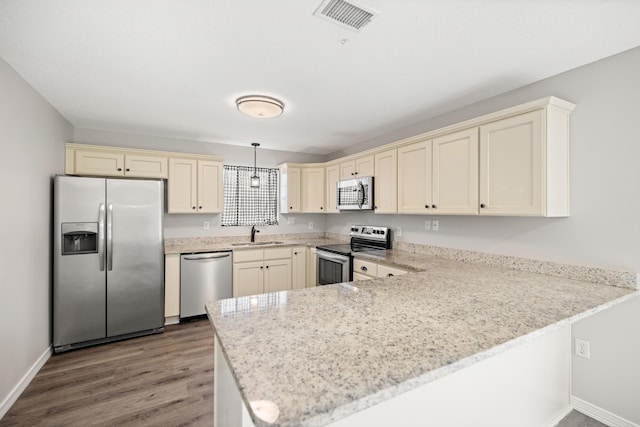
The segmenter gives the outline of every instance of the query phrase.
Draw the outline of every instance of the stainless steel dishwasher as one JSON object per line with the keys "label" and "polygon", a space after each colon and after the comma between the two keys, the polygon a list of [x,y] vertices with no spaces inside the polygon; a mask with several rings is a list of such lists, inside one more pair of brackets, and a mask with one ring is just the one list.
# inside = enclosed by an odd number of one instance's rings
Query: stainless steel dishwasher
{"label": "stainless steel dishwasher", "polygon": [[180,272],[180,318],[183,318],[205,314],[205,306],[206,302],[232,297],[232,252],[223,252],[186,254],[181,255]]}

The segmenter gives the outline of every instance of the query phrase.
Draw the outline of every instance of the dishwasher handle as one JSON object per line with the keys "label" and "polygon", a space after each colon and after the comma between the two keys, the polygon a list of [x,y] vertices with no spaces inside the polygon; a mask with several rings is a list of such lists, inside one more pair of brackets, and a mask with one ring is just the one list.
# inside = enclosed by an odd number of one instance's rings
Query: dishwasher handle
{"label": "dishwasher handle", "polygon": [[230,253],[222,253],[224,254],[206,255],[201,256],[185,257],[182,259],[186,260],[199,260],[214,259],[218,259],[228,257],[230,256]]}

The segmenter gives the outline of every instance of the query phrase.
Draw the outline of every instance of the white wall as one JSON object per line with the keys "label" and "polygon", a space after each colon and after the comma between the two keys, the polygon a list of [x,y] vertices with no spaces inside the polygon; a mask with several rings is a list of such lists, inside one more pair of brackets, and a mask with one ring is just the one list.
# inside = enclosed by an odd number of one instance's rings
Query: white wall
{"label": "white wall", "polygon": [[0,249],[0,356],[0,418],[18,396],[11,392],[18,385],[18,391],[23,378],[34,364],[46,359],[51,342],[51,192],[53,175],[64,172],[64,142],[72,138],[72,126],[15,72],[4,60],[0,59],[0,148],[3,160],[0,175],[2,202],[0,213],[1,244]]}
{"label": "white wall", "polygon": [[[638,223],[640,205],[640,47],[550,78],[352,147],[339,155],[350,154],[549,95],[557,96],[578,105],[571,116],[571,216],[567,218],[503,218],[358,214],[328,215],[326,225],[328,232],[345,233],[349,224],[358,222],[402,228],[403,234],[398,240],[447,247],[640,272],[640,229]],[[640,301],[636,299],[576,324],[573,329],[573,336],[591,341],[592,359],[588,361],[574,359],[573,373],[573,395],[595,406],[640,425],[640,407],[638,403],[640,376],[638,357],[640,353]],[[439,219],[440,232],[424,231],[424,219]]]}
{"label": "white wall", "polygon": [[[222,157],[225,164],[253,166],[254,158],[254,151],[250,144],[244,147],[187,140],[82,128],[75,128],[73,142],[80,143],[168,151],[213,155]],[[220,214],[196,215],[188,214],[182,215],[164,215],[165,238],[182,237],[204,237],[226,235],[234,235],[249,236],[250,227],[220,227]],[[280,215],[278,226],[269,226],[259,227],[261,235],[270,234],[281,234],[315,232],[324,230],[325,220],[324,215],[302,214]],[[259,147],[256,155],[258,167],[275,167],[284,162],[301,163],[324,162],[324,157],[319,155],[271,150]],[[204,230],[202,224],[206,221],[210,223],[210,230]],[[309,229],[309,222],[313,223],[313,230]],[[289,224],[289,218],[293,218],[294,224]]]}

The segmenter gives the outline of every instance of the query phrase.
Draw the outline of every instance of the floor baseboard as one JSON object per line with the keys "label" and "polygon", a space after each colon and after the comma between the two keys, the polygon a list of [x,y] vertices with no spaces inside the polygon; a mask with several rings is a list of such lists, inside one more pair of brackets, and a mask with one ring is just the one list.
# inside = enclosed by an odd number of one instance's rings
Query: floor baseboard
{"label": "floor baseboard", "polygon": [[609,426],[616,427],[640,427],[639,425],[616,415],[608,411],[583,400],[572,395],[570,398],[570,402],[574,409],[588,416]]}
{"label": "floor baseboard", "polygon": [[29,370],[25,373],[21,379],[14,387],[8,395],[4,398],[0,404],[0,419],[2,419],[29,384],[51,356],[52,354],[52,346],[49,346],[34,363]]}

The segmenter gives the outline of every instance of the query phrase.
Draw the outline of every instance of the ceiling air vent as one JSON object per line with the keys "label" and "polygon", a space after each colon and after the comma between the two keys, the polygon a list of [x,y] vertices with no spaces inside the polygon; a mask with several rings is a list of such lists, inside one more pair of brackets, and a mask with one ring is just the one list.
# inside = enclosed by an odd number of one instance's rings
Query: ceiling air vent
{"label": "ceiling air vent", "polygon": [[324,0],[317,8],[313,15],[322,19],[332,22],[350,30],[358,32],[372,20],[379,12],[369,7],[364,6],[359,2],[351,0],[350,2],[342,0]]}

